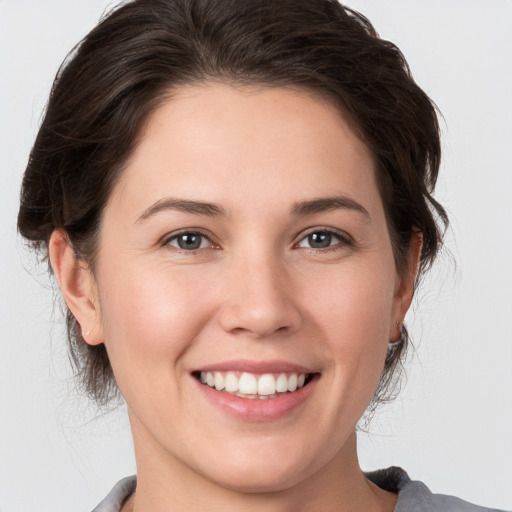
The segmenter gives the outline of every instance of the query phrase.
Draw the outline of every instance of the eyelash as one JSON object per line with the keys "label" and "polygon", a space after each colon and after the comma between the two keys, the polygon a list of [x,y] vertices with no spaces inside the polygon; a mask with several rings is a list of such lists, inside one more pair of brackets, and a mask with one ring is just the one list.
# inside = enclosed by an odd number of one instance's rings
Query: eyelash
{"label": "eyelash", "polygon": [[172,245],[172,241],[178,241],[181,237],[188,236],[197,237],[201,237],[202,240],[200,245],[202,245],[205,240],[209,242],[210,248],[219,248],[219,246],[212,242],[209,236],[202,232],[197,230],[184,230],[167,237],[162,241],[162,245],[166,246],[170,246],[179,251],[190,253],[195,253],[200,250],[208,248],[206,247],[200,247],[193,249],[187,249],[177,246]]}
{"label": "eyelash", "polygon": [[[353,245],[353,241],[350,236],[342,232],[328,228],[317,227],[301,235],[301,239],[292,246],[295,248],[299,248],[311,251],[318,251],[325,252],[335,250],[339,250],[340,248]],[[170,246],[179,251],[193,254],[201,250],[209,248],[219,249],[220,247],[213,242],[209,236],[202,232],[197,230],[184,230],[167,237],[162,241],[162,245],[166,246]],[[327,236],[330,243],[334,237],[338,242],[322,247],[305,247],[300,245],[314,235],[318,235]],[[178,240],[183,236],[196,237],[201,237],[201,242],[199,247],[193,249],[180,247]],[[201,247],[205,241],[208,241],[210,247]],[[177,245],[171,243],[176,241]]]}
{"label": "eyelash", "polygon": [[[353,239],[347,234],[331,228],[317,227],[302,235],[300,239],[294,246],[305,249],[305,250],[326,252],[330,251],[339,250],[344,247],[351,246],[353,245]],[[330,244],[325,247],[302,247],[300,244],[308,240],[312,235],[328,235],[330,243],[333,238],[338,240],[336,243]]]}

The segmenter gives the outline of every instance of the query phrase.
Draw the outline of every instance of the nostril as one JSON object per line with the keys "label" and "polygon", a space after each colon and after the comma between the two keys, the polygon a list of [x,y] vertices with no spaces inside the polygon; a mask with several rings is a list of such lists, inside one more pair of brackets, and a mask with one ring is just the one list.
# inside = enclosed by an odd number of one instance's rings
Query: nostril
{"label": "nostril", "polygon": [[220,317],[221,326],[225,331],[235,335],[241,334],[250,335],[255,338],[264,338],[278,333],[282,335],[296,331],[299,327],[301,323],[301,315],[297,308],[292,304],[268,305],[257,307],[252,307],[248,304],[239,304],[232,305],[225,305]]}

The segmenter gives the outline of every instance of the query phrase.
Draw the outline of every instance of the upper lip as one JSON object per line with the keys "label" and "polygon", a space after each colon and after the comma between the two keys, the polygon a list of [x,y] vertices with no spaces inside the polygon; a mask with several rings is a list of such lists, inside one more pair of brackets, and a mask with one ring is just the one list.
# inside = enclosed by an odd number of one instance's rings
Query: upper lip
{"label": "upper lip", "polygon": [[238,372],[243,372],[259,374],[274,373],[291,373],[306,374],[315,373],[315,371],[298,364],[286,361],[275,360],[267,361],[260,361],[240,359],[238,360],[224,361],[207,365],[196,369],[195,371],[204,372],[220,371],[225,372],[231,371]]}

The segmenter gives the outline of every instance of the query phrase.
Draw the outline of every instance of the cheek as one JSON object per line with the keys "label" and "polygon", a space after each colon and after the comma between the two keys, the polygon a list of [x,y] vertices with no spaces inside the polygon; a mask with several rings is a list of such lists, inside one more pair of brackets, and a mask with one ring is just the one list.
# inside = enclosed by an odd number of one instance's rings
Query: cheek
{"label": "cheek", "polygon": [[392,271],[387,272],[378,266],[361,266],[351,269],[344,269],[337,274],[331,274],[326,282],[329,286],[325,294],[318,294],[310,301],[315,326],[325,340],[335,367],[336,378],[350,384],[350,392],[356,394],[363,393],[371,398],[380,377],[388,347],[390,327],[393,320],[395,306],[394,291],[395,284],[393,268],[388,266]]}
{"label": "cheek", "polygon": [[121,387],[124,380],[133,381],[140,376],[158,376],[168,379],[170,366],[178,364],[180,356],[193,342],[210,314],[211,299],[199,280],[185,273],[169,273],[135,266],[124,274],[106,275],[100,282],[101,286],[99,290],[105,343],[116,377]]}
{"label": "cheek", "polygon": [[[362,343],[376,344],[383,340],[387,343],[388,339],[389,325],[395,307],[394,292],[395,284],[394,273],[389,271],[389,267],[381,271],[380,266],[360,265],[340,269],[325,276],[323,288],[325,292],[320,294],[311,292],[311,307],[315,309],[320,319],[318,323],[329,331],[331,336],[336,337],[336,333],[358,345]],[[316,280],[317,289],[320,283]]]}

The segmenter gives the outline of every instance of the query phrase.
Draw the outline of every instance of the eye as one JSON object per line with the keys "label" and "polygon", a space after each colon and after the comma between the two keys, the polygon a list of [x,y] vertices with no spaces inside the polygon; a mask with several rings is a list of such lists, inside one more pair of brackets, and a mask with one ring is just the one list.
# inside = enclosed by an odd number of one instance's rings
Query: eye
{"label": "eye", "polygon": [[314,249],[325,249],[339,245],[345,245],[349,243],[347,239],[341,235],[329,230],[318,230],[308,233],[297,245],[298,247]]}
{"label": "eye", "polygon": [[166,240],[165,244],[176,248],[181,250],[188,251],[192,251],[207,248],[213,245],[211,241],[204,234],[196,232],[183,232],[172,236]]}

